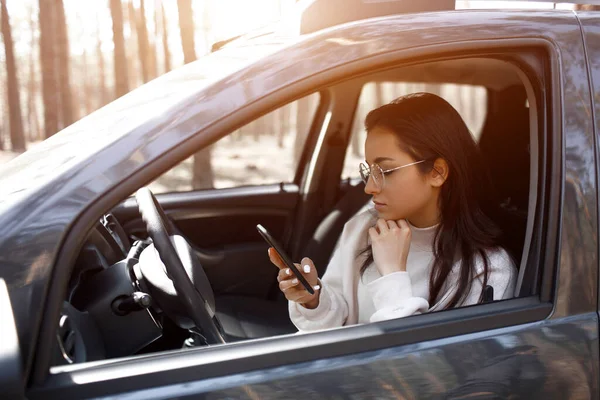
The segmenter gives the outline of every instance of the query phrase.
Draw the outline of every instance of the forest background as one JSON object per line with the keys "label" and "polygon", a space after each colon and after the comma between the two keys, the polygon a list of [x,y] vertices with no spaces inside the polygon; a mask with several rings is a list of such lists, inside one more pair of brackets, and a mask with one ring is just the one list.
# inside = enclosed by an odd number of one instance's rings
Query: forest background
{"label": "forest background", "polygon": [[0,150],[4,150],[4,159],[8,159],[106,104],[154,78],[210,52],[212,44],[276,22],[293,7],[295,0],[204,0],[200,1],[184,0],[0,0],[0,21],[2,37],[0,52],[0,120]]}
{"label": "forest background", "polygon": [[[145,83],[175,68],[193,61],[210,52],[213,44],[283,20],[297,9],[297,0],[0,0],[0,158],[0,165],[101,107]],[[198,153],[158,180],[152,189],[162,192],[287,181],[295,170],[295,159],[301,148],[306,130],[302,121],[309,121],[317,102],[315,98],[301,100],[268,114],[236,132],[234,143],[217,144]],[[480,106],[486,102],[483,88],[448,85],[433,86],[410,83],[397,85],[379,84],[366,88],[355,125],[359,131],[361,118],[371,109],[403,94],[418,91],[429,91],[442,95],[457,108],[476,137],[485,116]],[[534,3],[514,1],[456,1],[456,8],[557,8],[556,3]],[[363,158],[361,132],[354,132],[344,169],[344,177],[356,176],[356,166]],[[271,165],[284,166],[274,170]]]}

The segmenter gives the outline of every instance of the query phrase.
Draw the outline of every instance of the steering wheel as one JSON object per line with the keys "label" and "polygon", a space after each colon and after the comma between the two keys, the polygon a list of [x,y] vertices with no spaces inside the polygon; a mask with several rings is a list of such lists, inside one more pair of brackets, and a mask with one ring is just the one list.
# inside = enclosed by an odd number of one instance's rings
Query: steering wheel
{"label": "steering wheel", "polygon": [[[146,268],[144,275],[152,275],[155,281],[161,281],[159,285],[162,290],[167,279],[167,286],[171,286],[169,280],[171,281],[177,297],[194,325],[202,331],[209,344],[215,344],[226,343],[217,324],[213,318],[209,298],[214,304],[214,297],[209,281],[193,250],[184,238],[175,234],[173,225],[149,188],[143,187],[137,191],[135,195],[139,210],[146,227],[166,271],[156,267],[156,264]],[[168,287],[162,291],[170,291]]]}

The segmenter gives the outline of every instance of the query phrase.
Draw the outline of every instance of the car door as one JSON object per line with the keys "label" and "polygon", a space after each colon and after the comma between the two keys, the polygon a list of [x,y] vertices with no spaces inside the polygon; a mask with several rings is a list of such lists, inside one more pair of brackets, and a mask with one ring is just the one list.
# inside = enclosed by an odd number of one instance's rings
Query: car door
{"label": "car door", "polygon": [[[578,11],[577,13],[581,23],[585,41],[589,72],[592,85],[591,92],[594,103],[592,110],[596,144],[598,143],[599,137],[598,127],[600,123],[600,101],[598,101],[597,94],[600,93],[600,37],[600,14],[596,5],[592,7],[587,7],[588,11],[583,7],[585,11]],[[595,149],[598,149],[597,144]]]}
{"label": "car door", "polygon": [[[517,64],[532,96],[529,100],[535,115],[530,128],[539,141],[534,172],[537,198],[530,216],[533,225],[529,256],[520,275],[533,271],[537,280],[532,291],[518,298],[370,324],[360,325],[301,335],[293,335],[86,364],[50,368],[44,380],[29,388],[28,398],[118,397],[123,398],[297,398],[301,397],[396,398],[504,398],[510,395],[520,398],[598,397],[598,318],[597,311],[598,275],[596,158],[593,127],[589,115],[591,101],[581,33],[574,15],[567,13],[537,13],[467,12],[461,13],[411,15],[368,21],[326,31],[310,38],[288,54],[310,61],[297,68],[313,68],[298,93],[394,66],[435,59],[462,58],[466,56],[506,58]],[[334,132],[333,126],[322,134]]]}

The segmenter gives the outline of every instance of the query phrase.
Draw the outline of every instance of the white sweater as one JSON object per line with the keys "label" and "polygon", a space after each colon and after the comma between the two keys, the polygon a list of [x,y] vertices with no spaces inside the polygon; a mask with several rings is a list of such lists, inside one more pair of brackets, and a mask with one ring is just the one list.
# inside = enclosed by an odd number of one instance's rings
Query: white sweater
{"label": "white sweater", "polygon": [[[412,236],[408,258],[406,272],[397,272],[381,276],[373,263],[367,268],[361,279],[360,270],[364,258],[356,255],[368,245],[368,228],[375,225],[376,218],[370,209],[356,215],[346,223],[337,248],[322,279],[319,306],[314,309],[308,309],[294,302],[289,302],[290,318],[300,331],[317,330],[404,317],[444,308],[455,292],[458,280],[459,263],[455,264],[441,292],[440,301],[431,307],[428,303],[429,291],[429,281],[433,260],[433,241],[436,227],[425,228],[421,229],[411,226]],[[511,259],[503,249],[487,252],[489,271],[488,284],[494,288],[494,300],[513,298],[517,272]],[[460,305],[469,305],[478,303],[482,288],[483,259],[476,259],[475,276],[469,293]]]}

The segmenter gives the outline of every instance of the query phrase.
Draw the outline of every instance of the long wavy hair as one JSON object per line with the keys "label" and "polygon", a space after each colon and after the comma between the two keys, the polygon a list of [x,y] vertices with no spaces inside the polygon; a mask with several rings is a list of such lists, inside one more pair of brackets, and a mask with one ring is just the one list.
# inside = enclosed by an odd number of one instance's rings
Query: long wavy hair
{"label": "long wavy hair", "polygon": [[[489,274],[489,261],[486,255],[487,251],[499,247],[502,233],[496,221],[499,216],[500,209],[495,199],[489,176],[476,143],[458,112],[447,101],[431,93],[415,93],[398,98],[390,103],[373,110],[366,116],[365,125],[367,133],[376,127],[386,128],[397,135],[399,147],[415,160],[428,160],[416,166],[422,175],[431,172],[437,159],[444,159],[449,167],[448,177],[441,188],[439,200],[440,221],[435,233],[433,250],[434,260],[429,282],[429,304],[433,305],[440,300],[440,293],[456,262],[460,261],[458,287],[445,308],[452,308],[460,304],[468,294],[474,277],[475,262],[479,256],[483,262],[483,289],[487,285]],[[360,271],[361,275],[373,261],[372,248],[369,246],[358,255],[365,258]],[[483,290],[478,301],[483,301]]]}

